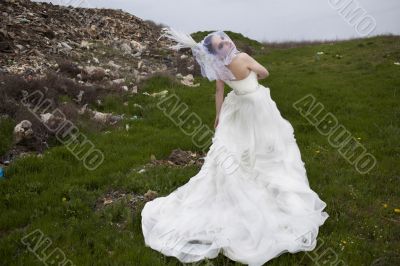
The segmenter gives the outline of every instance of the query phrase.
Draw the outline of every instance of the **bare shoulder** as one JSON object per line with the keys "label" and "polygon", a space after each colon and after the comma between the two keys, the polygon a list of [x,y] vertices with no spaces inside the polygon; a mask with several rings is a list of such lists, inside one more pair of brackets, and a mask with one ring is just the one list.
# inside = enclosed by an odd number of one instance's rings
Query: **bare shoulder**
{"label": "bare shoulder", "polygon": [[249,55],[248,54],[244,52],[241,52],[239,53],[235,56],[234,57],[232,60],[230,65],[232,66],[235,65],[240,65],[244,63],[245,61],[249,61],[248,60]]}
{"label": "bare shoulder", "polygon": [[248,63],[252,62],[254,60],[250,55],[245,52],[241,52],[237,54],[232,61],[235,64],[242,64],[247,62]]}
{"label": "bare shoulder", "polygon": [[238,53],[236,57],[240,60],[241,59],[242,60],[247,58],[250,56],[248,54],[244,52],[239,52],[241,53]]}
{"label": "bare shoulder", "polygon": [[244,52],[240,53],[241,58],[246,61],[249,62],[254,62],[255,60],[253,57],[248,54]]}

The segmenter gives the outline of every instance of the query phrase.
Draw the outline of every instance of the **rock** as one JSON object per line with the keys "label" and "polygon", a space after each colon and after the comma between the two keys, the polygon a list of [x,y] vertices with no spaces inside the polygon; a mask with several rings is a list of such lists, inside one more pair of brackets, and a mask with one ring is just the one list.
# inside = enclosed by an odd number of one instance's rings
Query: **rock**
{"label": "rock", "polygon": [[75,102],[80,103],[81,103],[84,92],[83,90],[80,90],[79,94],[78,94],[76,99],[74,99]]}
{"label": "rock", "polygon": [[93,111],[93,115],[92,119],[102,124],[107,124],[109,121],[112,115],[113,114],[108,113],[104,113],[96,111]]}
{"label": "rock", "polygon": [[186,166],[195,165],[200,166],[204,163],[204,159],[205,153],[198,153],[190,151],[185,151],[178,148],[179,149],[174,149],[168,157],[167,159],[163,159],[159,160],[153,159],[151,160],[150,165],[161,165],[180,166]]}
{"label": "rock", "polygon": [[189,163],[192,159],[193,156],[194,158],[196,154],[189,151],[184,151],[180,149],[174,149],[170,155],[169,154],[168,160],[178,165],[184,165],[189,164]]}
{"label": "rock", "polygon": [[124,114],[120,115],[111,115],[109,119],[109,123],[112,124],[114,124],[120,121],[124,118]]}
{"label": "rock", "polygon": [[158,196],[158,193],[157,192],[152,190],[148,190],[144,195],[145,201],[150,201],[154,199]]}
{"label": "rock", "polygon": [[141,52],[137,52],[131,56],[136,57],[140,58],[141,54]]}
{"label": "rock", "polygon": [[50,128],[58,128],[58,125],[63,122],[64,122],[64,118],[54,116],[54,115],[50,113],[46,113],[44,114],[40,114],[41,121],[47,126]]}
{"label": "rock", "polygon": [[200,83],[193,84],[194,79],[192,74],[187,74],[189,75],[183,76],[183,79],[181,81],[182,84],[187,86],[194,87],[200,86]]}
{"label": "rock", "polygon": [[125,43],[122,43],[120,47],[120,48],[124,54],[131,54],[132,52],[132,50],[129,44]]}
{"label": "rock", "polygon": [[46,124],[49,123],[50,120],[54,117],[53,114],[49,113],[44,113],[46,114],[40,114],[40,119],[41,117],[42,122]]}
{"label": "rock", "polygon": [[139,75],[139,71],[137,69],[133,69],[133,75],[135,79],[137,79]]}
{"label": "rock", "polygon": [[90,66],[85,66],[83,69],[83,71],[87,78],[93,80],[100,80],[106,76],[106,72],[102,67]]}
{"label": "rock", "polygon": [[121,68],[121,66],[116,64],[115,64],[113,60],[110,60],[107,64],[107,65],[112,67],[117,70]]}
{"label": "rock", "polygon": [[24,120],[15,126],[13,133],[14,135],[14,140],[17,144],[24,140],[29,139],[33,137],[32,123],[31,122],[27,120]]}
{"label": "rock", "polygon": [[143,60],[140,60],[138,63],[138,64],[137,68],[140,69],[141,69],[141,68],[143,65]]}
{"label": "rock", "polygon": [[146,47],[139,42],[135,41],[136,40],[131,40],[131,45],[136,52],[142,53],[145,49]]}
{"label": "rock", "polygon": [[85,108],[84,112],[90,112],[92,115],[92,119],[95,121],[104,125],[106,124],[110,124],[112,125],[124,119],[125,114],[119,115],[114,115],[111,113],[105,113],[97,111],[93,111],[87,108]]}
{"label": "rock", "polygon": [[88,104],[86,104],[82,106],[83,107],[78,110],[78,114],[82,114],[81,115],[85,113],[86,112],[88,108],[87,107]]}
{"label": "rock", "polygon": [[86,40],[82,40],[80,44],[80,47],[88,50],[90,49],[90,45],[88,41]]}
{"label": "rock", "polygon": [[124,83],[125,81],[125,79],[123,78],[119,79],[116,79],[111,81],[111,84],[114,85],[120,85]]}
{"label": "rock", "polygon": [[70,45],[65,42],[62,42],[60,43],[62,47],[68,51],[71,51],[73,49]]}

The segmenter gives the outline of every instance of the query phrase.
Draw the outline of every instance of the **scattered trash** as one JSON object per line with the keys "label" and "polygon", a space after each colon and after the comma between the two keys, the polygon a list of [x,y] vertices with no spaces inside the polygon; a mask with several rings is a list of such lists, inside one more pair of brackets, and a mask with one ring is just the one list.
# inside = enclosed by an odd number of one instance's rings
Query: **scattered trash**
{"label": "scattered trash", "polygon": [[[95,52],[103,52],[97,50],[98,43],[117,50],[128,57],[133,58],[138,62],[138,69],[144,69],[148,73],[165,69],[169,66],[159,60],[164,56],[163,50],[170,44],[168,40],[164,39],[156,41],[159,33],[157,28],[137,17],[121,10],[117,10],[93,8],[85,8],[37,3],[33,1],[10,1],[1,1],[0,10],[2,17],[2,23],[0,27],[0,51],[3,57],[2,68],[4,62],[12,62],[5,65],[5,69],[12,73],[22,74],[28,69],[43,73],[50,66],[56,66],[51,55],[72,55],[80,58],[90,53],[90,61],[96,64],[100,63],[99,58],[94,57]],[[111,60],[108,65],[117,70],[124,67]],[[189,61],[194,62],[191,56]]]}
{"label": "scattered trash", "polygon": [[151,162],[150,163],[154,165],[163,165],[180,166],[195,165],[200,166],[204,163],[204,159],[205,153],[194,152],[190,151],[185,151],[178,148],[173,150],[167,159],[164,159],[156,160],[156,158],[151,158]]}
{"label": "scattered trash", "polygon": [[146,198],[142,195],[131,192],[120,191],[116,190],[118,191],[110,191],[105,194],[98,199],[97,200],[95,206],[95,211],[99,211],[103,209],[107,206],[110,205],[126,200],[127,203],[130,208],[134,210],[136,208],[136,204],[140,201],[144,201],[145,199]]}
{"label": "scattered trash", "polygon": [[135,120],[142,119],[137,116],[137,115],[132,115],[134,116],[130,117],[130,120]]}
{"label": "scattered trash", "polygon": [[161,98],[165,97],[168,93],[168,90],[162,90],[164,91],[157,92],[150,94],[150,96],[155,97],[156,97],[160,96]]}
{"label": "scattered trash", "polygon": [[138,89],[137,86],[134,86],[132,89],[131,93],[137,94],[135,93],[139,92],[136,90]]}
{"label": "scattered trash", "polygon": [[325,53],[321,51],[322,52],[317,52],[317,55],[323,55]]}
{"label": "scattered trash", "polygon": [[135,103],[134,106],[135,107],[137,107],[143,110],[144,108],[140,105]]}
{"label": "scattered trash", "polygon": [[395,65],[400,65],[400,62],[394,62]]}
{"label": "scattered trash", "polygon": [[162,98],[166,96],[168,92],[168,90],[162,90],[164,91],[157,92],[150,94],[147,92],[142,92],[142,94],[147,95],[153,97],[161,96],[160,97]]}

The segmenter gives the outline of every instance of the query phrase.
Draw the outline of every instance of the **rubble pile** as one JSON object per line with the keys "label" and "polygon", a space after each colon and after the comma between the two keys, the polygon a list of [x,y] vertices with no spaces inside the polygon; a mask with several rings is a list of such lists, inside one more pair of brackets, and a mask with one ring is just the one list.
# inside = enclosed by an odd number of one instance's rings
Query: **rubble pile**
{"label": "rubble pile", "polygon": [[[7,153],[0,156],[0,162],[10,162],[20,155],[30,152],[43,152],[48,146],[49,140],[54,134],[49,128],[66,120],[76,121],[79,117],[86,118],[100,129],[117,124],[125,118],[125,114],[118,114],[102,112],[104,98],[111,94],[132,96],[138,94],[143,80],[157,74],[164,74],[189,87],[198,87],[199,83],[194,84],[194,76],[199,75],[200,70],[189,49],[183,49],[178,52],[168,49],[174,43],[168,38],[161,38],[161,26],[144,20],[121,10],[64,6],[26,0],[0,0],[0,115],[13,120],[16,125],[13,132],[13,145]],[[23,98],[35,92],[39,93],[51,103],[52,110],[59,109],[65,117],[54,116],[50,110],[36,115],[22,103]],[[155,97],[165,97],[169,91],[163,90],[148,95]],[[34,109],[33,101],[29,106]]]}
{"label": "rubble pile", "polygon": [[[0,66],[0,73],[41,73],[48,68],[57,68],[55,56],[68,57],[76,59],[86,58],[86,54],[95,54],[96,45],[101,44],[105,47],[116,49],[130,59],[131,67],[151,73],[157,71],[171,69],[176,69],[174,57],[178,53],[167,51],[166,46],[171,44],[170,40],[158,39],[161,34],[159,27],[140,18],[121,10],[89,8],[54,5],[51,3],[33,2],[26,0],[2,0],[0,7]],[[188,74],[195,64],[193,59],[189,55],[188,60]],[[98,58],[95,56],[90,59],[91,63],[100,63]]]}

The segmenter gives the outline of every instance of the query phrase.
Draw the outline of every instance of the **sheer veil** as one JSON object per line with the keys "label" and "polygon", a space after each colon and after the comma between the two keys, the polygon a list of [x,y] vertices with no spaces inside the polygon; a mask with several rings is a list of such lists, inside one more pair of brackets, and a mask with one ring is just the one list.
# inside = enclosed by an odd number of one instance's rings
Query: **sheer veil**
{"label": "sheer veil", "polygon": [[210,81],[219,79],[222,80],[235,80],[235,77],[231,71],[226,66],[230,64],[233,58],[240,52],[236,47],[235,43],[231,39],[224,31],[220,30],[209,33],[198,43],[188,34],[171,27],[167,28],[162,28],[162,34],[158,39],[158,40],[162,37],[166,37],[178,43],[168,47],[171,49],[177,51],[182,48],[191,48],[193,54],[201,69],[201,73],[203,77],[207,77]]}

